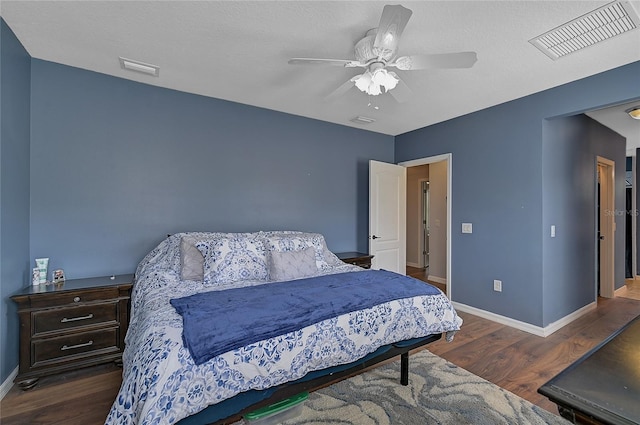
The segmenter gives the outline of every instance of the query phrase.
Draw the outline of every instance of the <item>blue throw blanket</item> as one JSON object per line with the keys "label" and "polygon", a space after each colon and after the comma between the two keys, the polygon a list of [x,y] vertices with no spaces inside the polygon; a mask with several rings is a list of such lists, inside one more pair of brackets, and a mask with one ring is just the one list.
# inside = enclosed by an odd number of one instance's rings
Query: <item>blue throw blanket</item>
{"label": "blue throw blanket", "polygon": [[419,280],[384,270],[367,270],[314,277],[286,282],[272,283],[257,286],[199,293],[186,297],[170,300],[171,304],[183,318],[183,340],[196,364],[201,364],[216,356],[240,347],[288,333],[339,315],[368,308],[393,300],[441,293],[438,289]]}

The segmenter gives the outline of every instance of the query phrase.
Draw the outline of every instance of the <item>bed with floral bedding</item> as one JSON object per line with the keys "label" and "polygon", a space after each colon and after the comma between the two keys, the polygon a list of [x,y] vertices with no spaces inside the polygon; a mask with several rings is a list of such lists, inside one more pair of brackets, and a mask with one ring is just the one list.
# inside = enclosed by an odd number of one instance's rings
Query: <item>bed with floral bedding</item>
{"label": "bed with floral bedding", "polygon": [[337,368],[357,363],[404,341],[412,344],[428,337],[444,335],[449,341],[462,323],[446,296],[430,285],[390,272],[365,270],[342,262],[328,249],[321,234],[288,231],[233,233],[190,232],[168,236],[138,264],[131,300],[131,316],[123,359],[123,382],[106,420],[106,424],[189,424],[217,422],[264,401],[275,388],[331,373]]}

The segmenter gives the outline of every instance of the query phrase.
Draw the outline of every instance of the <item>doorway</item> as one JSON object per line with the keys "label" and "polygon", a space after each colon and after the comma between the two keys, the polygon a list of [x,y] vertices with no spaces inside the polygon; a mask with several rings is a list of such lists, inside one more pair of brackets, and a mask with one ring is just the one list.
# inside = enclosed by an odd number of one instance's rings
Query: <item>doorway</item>
{"label": "doorway", "polygon": [[[370,160],[369,165],[369,254],[373,255],[372,269],[382,268],[402,274],[406,273],[406,240],[407,226],[406,213],[407,201],[406,197],[407,169],[431,163],[430,168],[437,168],[441,171],[438,179],[440,184],[436,185],[434,179],[430,177],[429,214],[430,227],[429,247],[429,263],[430,273],[434,268],[436,252],[440,257],[441,276],[428,275],[428,279],[434,282],[440,277],[443,284],[443,291],[451,300],[453,287],[451,256],[451,223],[452,153],[393,164]],[[440,203],[442,210],[438,218],[434,216],[434,194],[436,186],[441,190]],[[439,229],[441,247],[434,251],[434,226]],[[417,192],[418,202],[422,200]]]}
{"label": "doorway", "polygon": [[[420,239],[424,249],[421,253],[426,251],[426,257],[421,258],[422,265],[428,265],[427,270],[426,279],[440,287],[450,299],[452,295],[451,234],[451,198],[452,154],[445,154],[436,156],[409,161],[398,164],[407,168],[408,174],[412,168],[429,164],[429,171],[428,186],[421,182],[422,187],[429,187],[426,196],[423,190],[410,192],[414,198],[412,204],[420,205],[420,215],[427,222],[419,228],[419,234],[416,239]],[[407,206],[410,201],[407,197]],[[412,231],[417,231],[415,226]]]}
{"label": "doorway", "polygon": [[616,214],[615,205],[615,190],[614,186],[615,178],[614,174],[615,166],[615,162],[603,157],[598,156],[596,167],[596,186],[597,190],[596,197],[596,284],[596,300],[598,295],[606,298],[610,298],[614,297],[614,263],[615,253],[614,249],[615,233],[615,218]]}

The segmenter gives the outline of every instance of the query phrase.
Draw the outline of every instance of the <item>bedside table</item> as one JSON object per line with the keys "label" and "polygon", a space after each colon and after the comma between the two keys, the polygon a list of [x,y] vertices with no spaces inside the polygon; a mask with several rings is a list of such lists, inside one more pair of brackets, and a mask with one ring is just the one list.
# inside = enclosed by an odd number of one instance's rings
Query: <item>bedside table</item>
{"label": "bedside table", "polygon": [[14,382],[24,390],[34,387],[40,377],[112,361],[121,362],[124,340],[129,320],[129,302],[134,274],[111,277],[102,277],[68,280],[60,284],[37,285],[24,288],[10,298],[17,304],[20,324],[20,339],[19,372]]}
{"label": "bedside table", "polygon": [[373,256],[366,253],[356,252],[343,252],[334,254],[341,260],[346,263],[351,264],[367,269],[371,268],[371,260]]}

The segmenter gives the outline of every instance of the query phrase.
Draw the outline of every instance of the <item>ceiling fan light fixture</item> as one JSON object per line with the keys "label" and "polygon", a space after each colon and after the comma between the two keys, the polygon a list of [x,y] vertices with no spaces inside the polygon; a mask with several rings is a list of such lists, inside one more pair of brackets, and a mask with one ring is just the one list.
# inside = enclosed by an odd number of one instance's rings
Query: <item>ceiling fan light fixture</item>
{"label": "ceiling fan light fixture", "polygon": [[362,74],[356,76],[351,79],[359,90],[369,95],[375,96],[381,94],[383,87],[385,92],[391,90],[397,86],[399,79],[394,72],[389,72],[383,68],[377,68],[372,73],[369,69]]}
{"label": "ceiling fan light fixture", "polygon": [[394,72],[389,72],[385,69],[379,69],[374,75],[374,81],[375,81],[385,88],[385,92],[393,89],[398,85],[399,79]]}
{"label": "ceiling fan light fixture", "polygon": [[640,120],[640,106],[636,106],[624,111],[632,118],[638,120]]}
{"label": "ceiling fan light fixture", "polygon": [[353,81],[358,89],[366,93],[369,89],[370,86],[372,82],[372,77],[371,73],[367,70],[363,74],[353,77],[351,81]]}
{"label": "ceiling fan light fixture", "polygon": [[372,80],[371,84],[370,84],[365,92],[369,95],[371,95],[376,96],[381,94],[382,92],[381,88],[379,84],[377,84]]}

